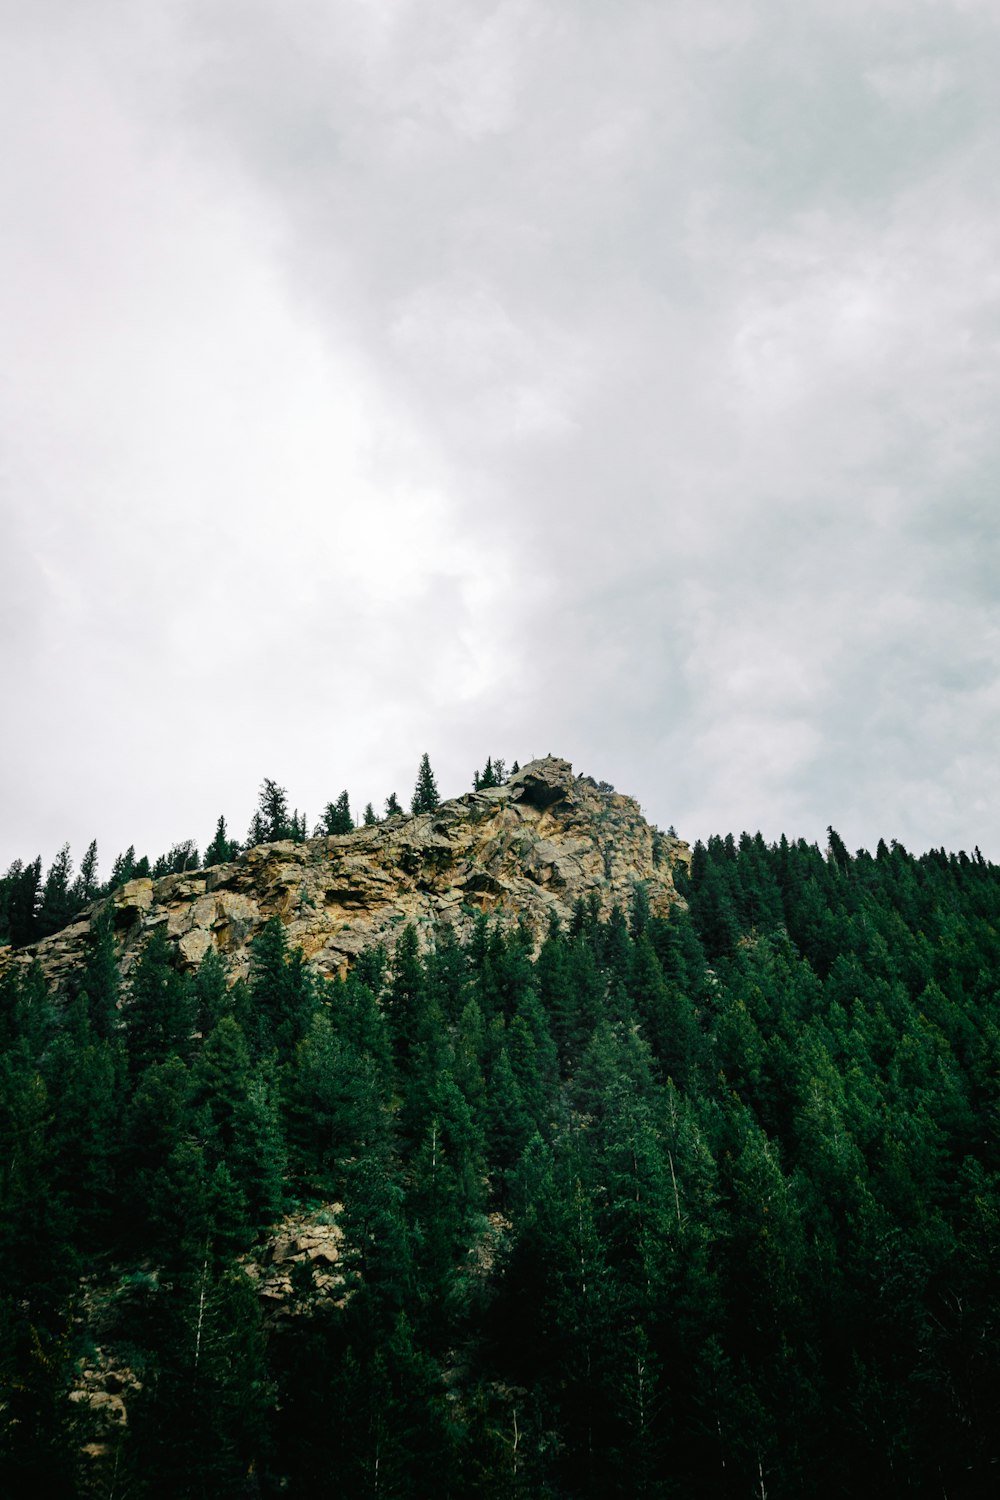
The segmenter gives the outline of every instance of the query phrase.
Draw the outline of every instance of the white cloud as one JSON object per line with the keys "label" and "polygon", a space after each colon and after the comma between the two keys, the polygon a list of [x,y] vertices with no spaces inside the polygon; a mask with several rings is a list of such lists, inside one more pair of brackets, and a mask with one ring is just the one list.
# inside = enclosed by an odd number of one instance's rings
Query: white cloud
{"label": "white cloud", "polygon": [[759,2],[584,8],[557,3],[248,3],[148,7],[124,20],[117,6],[12,7],[0,123],[12,148],[0,164],[0,307],[7,357],[0,379],[4,536],[0,575],[5,683],[22,727],[8,739],[0,861],[99,834],[106,857],[134,838],[154,853],[178,836],[207,837],[222,808],[241,831],[261,775],[275,775],[312,811],[346,784],[359,802],[407,790],[425,747],[446,789],[460,789],[487,753],[557,752],[639,794],[649,813],[693,836],[742,825],[817,837],[831,820],[850,842],[975,843],[1000,858],[995,786],[996,433],[1000,299],[995,76],[1000,24],[987,6],[809,3],[781,20]]}

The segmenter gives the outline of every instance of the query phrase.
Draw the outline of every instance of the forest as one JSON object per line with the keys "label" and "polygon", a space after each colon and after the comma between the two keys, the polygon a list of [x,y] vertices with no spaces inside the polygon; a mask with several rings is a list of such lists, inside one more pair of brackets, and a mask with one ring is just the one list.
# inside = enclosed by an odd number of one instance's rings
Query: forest
{"label": "forest", "polygon": [[[483,916],[466,942],[442,925],[429,948],[407,927],[391,954],[369,948],[344,980],[319,980],[273,918],[255,941],[250,976],[232,983],[216,952],[193,974],[178,973],[162,929],[153,929],[125,994],[109,916],[95,922],[85,965],[54,995],[36,965],[9,963],[0,978],[0,1486],[6,1495],[152,1497],[692,1497],[975,1496],[994,1493],[1000,1468],[1000,1148],[1000,871],[977,853],[912,855],[897,843],[851,854],[832,828],[827,848],[745,834],[697,844],[670,916],[654,916],[641,883],[627,911],[580,901],[569,924],[540,933]],[[295,1213],[326,1217],[340,1236],[334,1290],[317,1291],[317,1263],[296,1264],[294,1312],[266,1305],[259,1284],[274,1226]],[[129,1371],[127,1421],[98,1434],[92,1405],[72,1397],[100,1345]]]}

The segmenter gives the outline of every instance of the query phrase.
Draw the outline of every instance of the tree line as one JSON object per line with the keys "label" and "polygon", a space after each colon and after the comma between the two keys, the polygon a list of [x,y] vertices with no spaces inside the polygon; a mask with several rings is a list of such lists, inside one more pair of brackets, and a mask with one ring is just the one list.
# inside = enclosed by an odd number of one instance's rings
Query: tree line
{"label": "tree line", "polygon": [[[478,919],[466,942],[442,926],[426,949],[407,927],[392,953],[365,951],[345,980],[319,980],[273,919],[254,942],[249,978],[230,983],[223,956],[211,951],[195,975],[177,972],[163,928],[153,928],[128,986],[119,977],[109,919],[97,921],[85,966],[52,996],[36,965],[0,979],[0,1465],[6,1493],[96,1493],[128,1497],[287,1495],[511,1497],[784,1497],[985,1495],[997,1473],[1000,1375],[1000,871],[975,854],[913,856],[898,844],[851,856],[832,829],[827,848],[744,835],[696,844],[681,906],[654,917],[642,885],[603,921],[596,896],[542,934]],[[312,1298],[312,1312],[266,1321],[247,1262],[291,1208],[330,1211],[343,1232],[340,1295]],[[74,1374],[92,1357],[95,1326],[140,1382],[125,1426],[95,1456],[86,1408],[66,1399]],[[313,1271],[302,1264],[294,1291],[309,1303]]]}
{"label": "tree line", "polygon": [[[43,877],[41,856],[29,861],[15,860],[0,879],[0,945],[8,941],[15,947],[27,946],[63,928],[91,903],[108,895],[133,879],[160,877],[229,862],[245,850],[263,843],[289,839],[302,843],[308,838],[306,813],[290,807],[288,791],[271,778],[264,778],[245,840],[230,839],[224,815],[219,817],[213,836],[201,854],[193,840],[180,841],[154,860],[137,855],[134,844],[114,859],[107,881],[98,881],[98,841],[90,844],[75,874],[69,844],[64,844]],[[313,830],[313,836],[350,834],[356,827],[346,789],[325,806]],[[410,804],[412,814],[433,811],[440,801],[436,779],[426,752],[421,759]],[[504,760],[490,757],[483,772],[475,771],[472,784],[475,790],[502,785],[507,776]],[[368,801],[362,816],[362,826],[373,826],[404,811],[395,792],[388,795],[381,817]]]}

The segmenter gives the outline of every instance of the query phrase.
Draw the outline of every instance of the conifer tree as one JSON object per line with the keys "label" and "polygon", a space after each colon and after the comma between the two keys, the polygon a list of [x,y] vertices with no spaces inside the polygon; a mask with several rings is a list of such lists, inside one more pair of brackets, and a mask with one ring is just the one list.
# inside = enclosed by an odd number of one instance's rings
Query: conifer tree
{"label": "conifer tree", "polygon": [[119,1012],[120,982],[114,936],[114,914],[109,902],[93,921],[91,931],[91,947],[83,972],[82,991],[86,998],[87,1014],[95,1035],[100,1039],[107,1039],[115,1033],[119,1024]]}
{"label": "conifer tree", "polygon": [[245,844],[248,849],[253,848],[267,841],[267,829],[263,818],[258,809],[254,814],[249,827]]}
{"label": "conifer tree", "polygon": [[[273,842],[294,837],[295,833],[289,812],[287,791],[270,778],[265,778],[260,788],[258,806],[248,834],[248,847],[263,842]],[[298,825],[296,817],[296,830]]]}
{"label": "conifer tree", "polygon": [[172,967],[170,951],[164,926],[156,926],[147,940],[137,967],[126,1012],[126,1040],[133,1076],[139,1076],[152,1062],[161,1060],[172,1052],[182,1053],[187,1050],[194,1019],[194,1005],[190,981]]}
{"label": "conifer tree", "polygon": [[98,860],[97,839],[91,841],[81,862],[79,873],[73,887],[74,904],[78,907],[86,905],[97,895],[98,889],[97,874]]}
{"label": "conifer tree", "polygon": [[130,845],[125,852],[117,856],[113,864],[107,890],[112,892],[124,885],[136,876],[136,858],[134,845]]}
{"label": "conifer tree", "polygon": [[411,804],[411,811],[415,814],[431,812],[438,806],[440,800],[436,782],[429,760],[429,755],[425,752],[421,759]]}
{"label": "conifer tree", "polygon": [[355,826],[350,810],[348,793],[345,789],[339,795],[335,802],[328,803],[324,809],[315,831],[315,836],[330,835],[340,835],[352,832]]}
{"label": "conifer tree", "polygon": [[474,773],[473,784],[474,790],[482,790],[497,787],[498,781],[494,769],[492,758],[488,757],[482,774],[478,770]]}
{"label": "conifer tree", "polygon": [[279,916],[274,915],[251,944],[251,972],[246,1020],[248,1041],[255,1056],[266,1056],[276,1049],[280,1058],[286,1057],[306,1033],[316,1000],[313,975],[305,966],[300,948],[289,953],[284,927]]}
{"label": "conifer tree", "polygon": [[70,893],[71,867],[69,845],[65,844],[56,856],[48,872],[41,892],[40,903],[35,925],[35,934],[38,939],[57,931],[69,921],[75,907]]}
{"label": "conifer tree", "polygon": [[40,898],[41,872],[41,860],[40,856],[25,866],[19,859],[13,863],[6,877],[7,895],[7,927],[11,943],[16,948],[33,942],[37,933],[37,921]]}
{"label": "conifer tree", "polygon": [[225,817],[220,814],[212,841],[204,851],[203,860],[203,866],[207,868],[219,864],[231,862],[239,846],[228,838]]}

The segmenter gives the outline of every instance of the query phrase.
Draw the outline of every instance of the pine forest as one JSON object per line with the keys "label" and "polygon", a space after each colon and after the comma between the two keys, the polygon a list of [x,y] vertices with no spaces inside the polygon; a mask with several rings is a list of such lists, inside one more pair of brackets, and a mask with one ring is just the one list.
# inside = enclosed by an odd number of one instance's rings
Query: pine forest
{"label": "pine forest", "polygon": [[[851,854],[832,828],[827,846],[747,835],[699,842],[674,876],[680,901],[654,915],[643,881],[609,911],[586,899],[544,929],[483,910],[464,929],[402,927],[393,948],[366,947],[342,977],[317,974],[274,915],[253,940],[249,970],[234,980],[221,950],[180,968],[163,926],[151,928],[128,980],[120,973],[111,908],[94,918],[84,961],[53,988],[37,962],[7,962],[0,978],[0,1487],[5,1495],[103,1496],[113,1500],[301,1496],[610,1500],[615,1497],[981,1496],[1000,1483],[1000,871],[977,853],[912,855],[897,843]],[[34,940],[72,916],[67,878],[47,893],[18,866],[3,886],[9,937]],[[305,817],[274,804],[253,837],[306,837]],[[327,808],[318,832],[339,836],[353,829],[346,794]],[[438,797],[429,765],[417,787],[432,810]]]}

